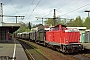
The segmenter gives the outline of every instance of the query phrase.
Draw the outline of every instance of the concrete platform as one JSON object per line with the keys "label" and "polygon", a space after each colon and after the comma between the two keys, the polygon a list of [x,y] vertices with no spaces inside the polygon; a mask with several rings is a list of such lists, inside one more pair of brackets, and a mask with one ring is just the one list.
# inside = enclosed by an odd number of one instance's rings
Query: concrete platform
{"label": "concrete platform", "polygon": [[90,43],[81,43],[86,49],[90,49]]}
{"label": "concrete platform", "polygon": [[[10,60],[28,60],[28,59],[21,45],[17,40],[13,38],[14,39],[7,41],[9,42],[4,41],[0,42],[0,60],[3,56],[5,59],[8,55],[10,59]],[[15,59],[11,59],[12,58],[17,58]],[[6,57],[5,58],[5,56],[6,56]]]}

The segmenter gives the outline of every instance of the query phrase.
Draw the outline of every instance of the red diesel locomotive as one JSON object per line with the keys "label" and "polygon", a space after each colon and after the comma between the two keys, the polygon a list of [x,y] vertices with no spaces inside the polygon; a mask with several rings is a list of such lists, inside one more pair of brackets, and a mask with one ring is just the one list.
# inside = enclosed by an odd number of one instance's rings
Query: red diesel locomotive
{"label": "red diesel locomotive", "polygon": [[83,45],[80,44],[80,33],[78,29],[69,29],[65,27],[67,26],[63,25],[58,25],[56,26],[51,28],[51,30],[46,32],[46,41],[45,41],[47,46],[51,46],[52,47],[55,49],[56,49],[65,53],[70,53],[77,52],[83,49]]}

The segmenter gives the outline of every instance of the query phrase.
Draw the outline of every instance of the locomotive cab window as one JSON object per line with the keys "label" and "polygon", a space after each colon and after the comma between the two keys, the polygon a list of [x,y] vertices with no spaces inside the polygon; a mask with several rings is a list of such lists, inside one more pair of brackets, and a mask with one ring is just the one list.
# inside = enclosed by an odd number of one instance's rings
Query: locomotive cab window
{"label": "locomotive cab window", "polygon": [[49,31],[52,31],[54,29],[52,28],[51,27]]}
{"label": "locomotive cab window", "polygon": [[65,30],[66,28],[67,27],[62,27],[62,30]]}
{"label": "locomotive cab window", "polygon": [[54,30],[59,30],[59,28],[57,27],[55,27]]}

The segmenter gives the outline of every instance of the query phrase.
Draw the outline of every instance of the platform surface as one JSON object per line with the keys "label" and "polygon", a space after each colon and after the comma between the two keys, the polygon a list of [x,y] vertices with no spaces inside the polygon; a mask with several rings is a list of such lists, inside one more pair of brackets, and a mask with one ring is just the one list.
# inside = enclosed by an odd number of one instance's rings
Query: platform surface
{"label": "platform surface", "polygon": [[81,43],[86,49],[90,49],[90,43]]}
{"label": "platform surface", "polygon": [[[13,38],[13,39],[8,41],[7,43],[6,41],[0,41],[0,60],[1,58],[7,58],[7,57],[10,58],[9,60],[28,60],[27,56],[26,55],[21,45],[17,40]],[[16,59],[13,59],[13,58],[16,58]],[[12,59],[11,59],[12,58]]]}

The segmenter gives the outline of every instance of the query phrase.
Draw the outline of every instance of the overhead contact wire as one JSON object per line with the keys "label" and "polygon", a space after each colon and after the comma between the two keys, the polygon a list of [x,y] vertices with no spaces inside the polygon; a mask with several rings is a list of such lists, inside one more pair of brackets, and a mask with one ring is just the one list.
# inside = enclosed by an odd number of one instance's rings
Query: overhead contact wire
{"label": "overhead contact wire", "polygon": [[39,0],[39,1],[33,10],[29,16],[27,20],[29,19],[35,10],[36,8],[39,4],[41,0]]}
{"label": "overhead contact wire", "polygon": [[90,5],[90,3],[89,3],[85,5],[73,10],[62,15],[60,16],[63,16],[71,13],[75,11],[85,7],[89,5]]}
{"label": "overhead contact wire", "polygon": [[68,2],[64,5],[57,9],[55,10],[58,10],[67,5],[73,1],[74,0],[72,0]]}
{"label": "overhead contact wire", "polygon": [[17,13],[18,13],[14,6],[14,5],[11,0],[10,1],[11,3]]}
{"label": "overhead contact wire", "polygon": [[27,14],[26,12],[25,16],[28,14],[31,7],[31,5],[33,5],[34,0],[32,0],[32,2],[28,10],[27,9]]}
{"label": "overhead contact wire", "polygon": [[[58,10],[67,5],[73,1],[74,0],[71,0],[64,5],[57,9],[55,10]],[[52,11],[54,10],[50,10],[50,12],[46,15],[42,17],[45,17],[49,15],[51,11]]]}

